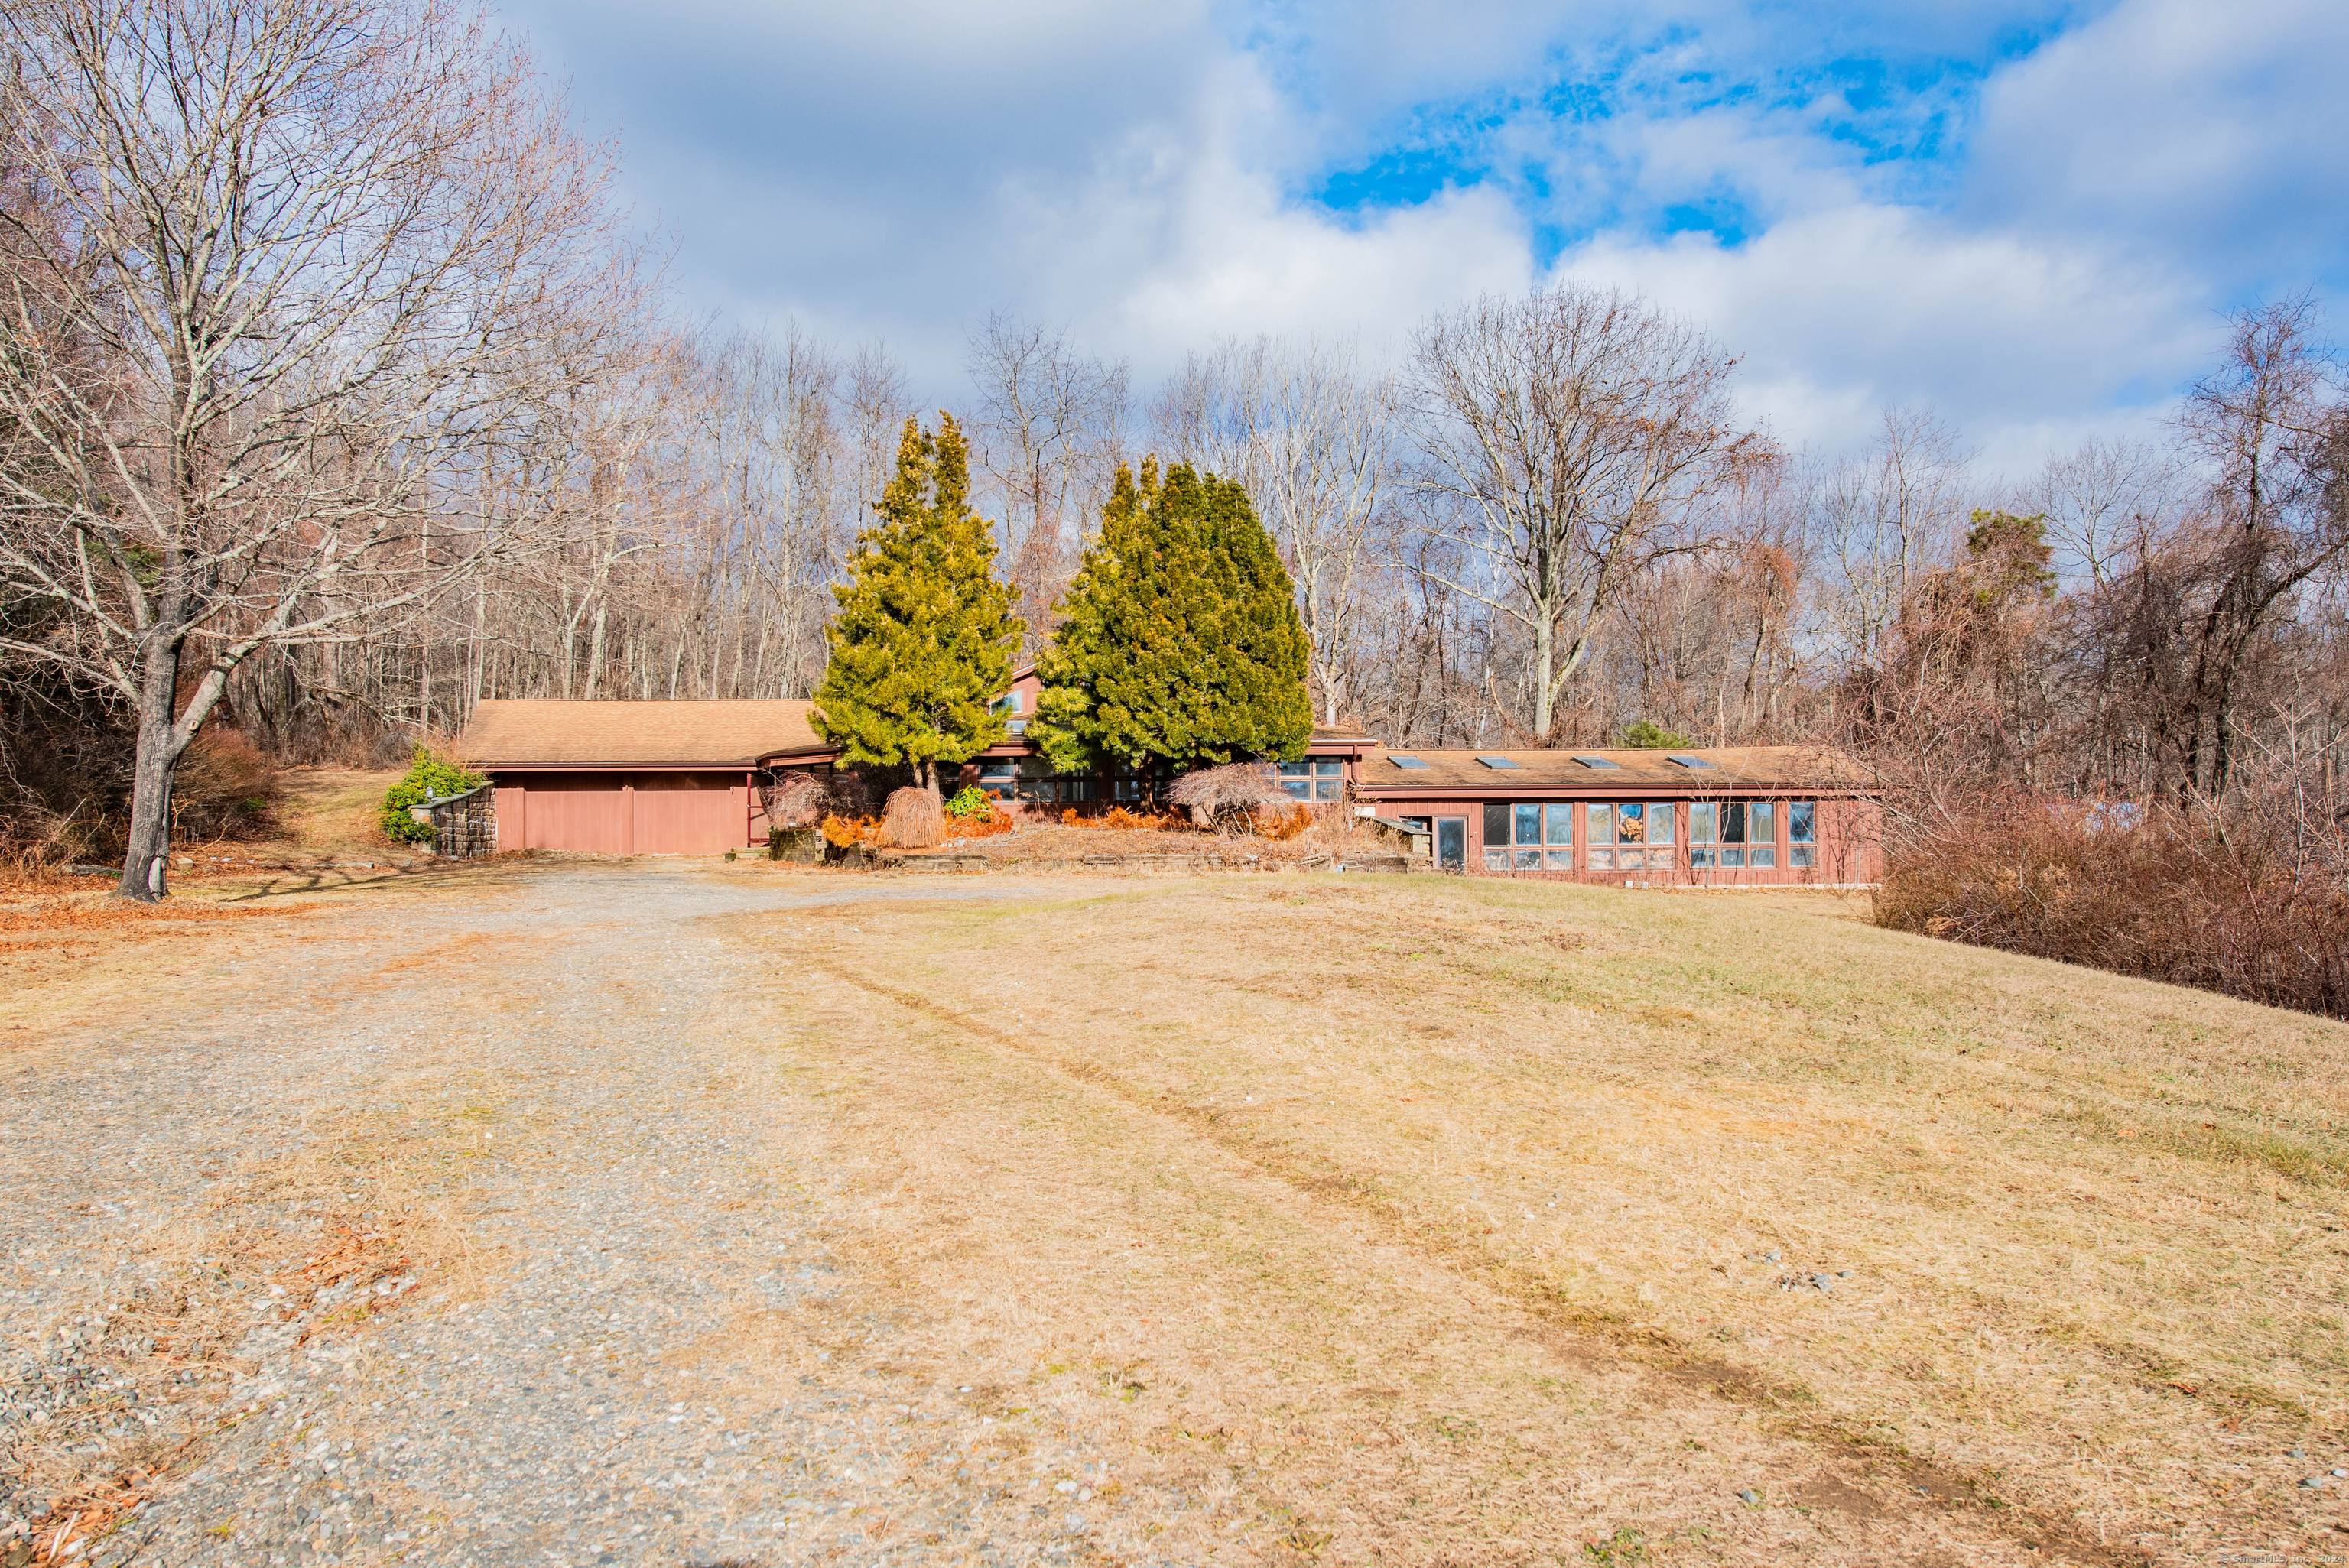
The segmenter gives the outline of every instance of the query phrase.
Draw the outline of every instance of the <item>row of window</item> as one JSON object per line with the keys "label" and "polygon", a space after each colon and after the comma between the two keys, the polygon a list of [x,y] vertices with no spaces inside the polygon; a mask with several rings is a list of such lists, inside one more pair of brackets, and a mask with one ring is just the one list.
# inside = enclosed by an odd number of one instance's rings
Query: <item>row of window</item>
{"label": "row of window", "polygon": [[[1494,802],[1485,803],[1484,863],[1489,871],[1577,871],[1574,834],[1575,812],[1583,812],[1584,841],[1580,871],[1619,871],[1673,868],[1681,864],[1676,841],[1678,805],[1672,802]],[[1785,816],[1787,866],[1805,869],[1816,865],[1816,801],[1688,801],[1687,865],[1692,869],[1775,869],[1778,863],[1777,815],[1782,806]]]}
{"label": "row of window", "polygon": [[[1096,799],[1097,781],[1090,775],[1051,775],[1039,760],[984,758],[978,766],[978,788],[998,799],[1059,803],[1089,802]],[[1343,761],[1337,758],[1309,758],[1304,761],[1278,764],[1279,783],[1285,793],[1299,800],[1331,802],[1344,799]],[[1143,774],[1121,770],[1109,779],[1109,799],[1121,802],[1137,802],[1144,799],[1146,778]]]}
{"label": "row of window", "polygon": [[1302,761],[1279,763],[1278,768],[1280,786],[1291,798],[1300,800],[1337,801],[1343,798],[1343,761],[1338,758],[1309,758]]}

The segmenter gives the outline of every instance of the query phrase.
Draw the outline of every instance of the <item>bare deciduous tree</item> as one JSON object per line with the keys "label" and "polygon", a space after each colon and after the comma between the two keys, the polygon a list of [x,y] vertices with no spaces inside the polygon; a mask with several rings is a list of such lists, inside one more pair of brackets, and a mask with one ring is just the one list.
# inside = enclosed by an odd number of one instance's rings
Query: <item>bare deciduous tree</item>
{"label": "bare deciduous tree", "polygon": [[440,0],[21,0],[1,23],[16,65],[0,89],[0,133],[57,222],[0,219],[9,352],[0,373],[0,407],[47,467],[11,466],[0,484],[0,573],[12,594],[56,613],[47,635],[11,640],[15,653],[67,665],[136,705],[138,748],[122,892],[146,900],[163,893],[173,768],[240,664],[268,645],[342,638],[429,599],[508,547],[503,531],[463,526],[440,486],[451,457],[552,380],[592,367],[605,289],[626,270],[608,229],[605,157],[571,138],[520,54]]}
{"label": "bare deciduous tree", "polygon": [[1888,655],[1887,636],[1916,585],[1926,573],[1949,563],[1966,511],[1967,459],[1948,429],[1930,415],[1888,407],[1880,416],[1880,433],[1872,449],[1861,457],[1836,463],[1823,475],[1816,491],[1813,530],[1829,569],[1830,583],[1823,613],[1842,657],[1859,667],[1880,667]]}
{"label": "bare deciduous tree", "polygon": [[1301,618],[1312,645],[1311,684],[1323,723],[1335,724],[1353,705],[1362,653],[1360,623],[1371,577],[1373,534],[1391,496],[1396,471],[1396,390],[1391,379],[1363,372],[1353,352],[1313,342],[1293,343],[1230,340],[1207,356],[1195,356],[1168,388],[1157,410],[1161,444],[1174,457],[1240,482],[1280,549],[1298,593]]}
{"label": "bare deciduous tree", "polygon": [[2095,584],[2107,583],[2119,565],[2170,524],[2188,485],[2176,454],[2146,442],[2091,439],[2072,452],[2050,459],[2027,493],[2027,505],[2045,517],[2049,540],[2064,553],[2065,569],[2084,574]]}
{"label": "bare deciduous tree", "polygon": [[1737,426],[1727,392],[1736,361],[1693,327],[1621,293],[1564,285],[1520,299],[1488,299],[1436,316],[1417,335],[1410,393],[1424,459],[1417,486],[1436,508],[1431,523],[1467,543],[1489,569],[1484,579],[1452,585],[1520,628],[1529,644],[1518,729],[1544,744],[1553,737],[1560,694],[1591,652],[1592,639],[1619,593],[1659,562],[1698,542],[1688,527],[1692,508],[1766,451],[1764,441]]}
{"label": "bare deciduous tree", "polygon": [[1127,366],[1087,356],[1074,348],[1066,332],[997,312],[971,336],[968,364],[979,400],[976,433],[979,459],[1002,500],[1011,580],[1021,594],[1019,612],[1026,624],[1023,659],[1050,639],[1055,603],[1091,521],[1097,516],[1120,456],[1129,397]]}

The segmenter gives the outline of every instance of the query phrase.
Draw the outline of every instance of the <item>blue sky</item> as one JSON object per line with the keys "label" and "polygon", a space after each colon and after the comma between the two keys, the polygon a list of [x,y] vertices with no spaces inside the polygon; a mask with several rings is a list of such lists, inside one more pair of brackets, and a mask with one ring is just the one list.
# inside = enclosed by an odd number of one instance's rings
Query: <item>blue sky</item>
{"label": "blue sky", "polygon": [[516,0],[503,9],[570,88],[582,122],[618,139],[636,212],[673,237],[672,277],[688,311],[753,326],[794,318],[839,341],[885,341],[927,400],[960,401],[964,332],[998,307],[1071,326],[1096,353],[1129,358],[1145,384],[1220,335],[1294,333],[1358,339],[1371,356],[1400,356],[1417,319],[1458,300],[1570,276],[1636,289],[1698,320],[1744,357],[1744,397],[1785,439],[1834,451],[1863,439],[1886,403],[1934,408],[1995,467],[2020,472],[2050,450],[2156,422],[2214,348],[2225,308],[2275,294],[2313,289],[2349,332],[2349,6],[2333,0],[2115,0],[2085,5],[1961,0],[1937,5],[1435,3],[1432,0],[842,5]]}

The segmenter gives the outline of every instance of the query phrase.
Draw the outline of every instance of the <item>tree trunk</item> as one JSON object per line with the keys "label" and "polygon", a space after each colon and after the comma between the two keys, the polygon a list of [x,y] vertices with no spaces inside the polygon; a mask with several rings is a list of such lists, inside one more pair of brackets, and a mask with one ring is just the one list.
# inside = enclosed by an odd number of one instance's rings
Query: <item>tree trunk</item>
{"label": "tree trunk", "polygon": [[144,653],[138,707],[138,726],[129,833],[123,872],[117,890],[122,896],[141,902],[155,902],[167,896],[172,776],[181,748],[174,722],[180,650],[176,641],[158,633]]}

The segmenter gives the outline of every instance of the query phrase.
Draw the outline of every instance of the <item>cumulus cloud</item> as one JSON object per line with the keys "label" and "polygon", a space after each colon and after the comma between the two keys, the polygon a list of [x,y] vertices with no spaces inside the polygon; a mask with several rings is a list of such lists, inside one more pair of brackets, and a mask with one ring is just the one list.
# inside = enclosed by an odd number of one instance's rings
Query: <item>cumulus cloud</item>
{"label": "cumulus cloud", "polygon": [[512,14],[574,82],[585,117],[620,133],[639,208],[673,228],[688,303],[751,323],[793,315],[840,339],[885,339],[907,359],[926,397],[958,397],[964,330],[996,307],[1073,325],[1098,353],[1130,356],[1146,379],[1222,335],[1315,331],[1392,355],[1427,310],[1557,274],[1622,284],[1698,318],[1747,357],[1747,398],[1784,437],[1832,448],[1864,438],[1886,402],[1936,407],[2002,462],[2158,413],[2211,347],[2220,307],[2277,288],[2341,285],[2349,176],[2338,158],[2349,115],[2326,72],[2349,44],[2349,12],[2318,0],[2122,0],[2104,5],[1995,0],[1898,10],[1852,4],[1503,0],[1468,9],[1428,0],[1175,1],[1142,10],[1053,0],[993,6],[695,4],[644,14],[610,0],[516,0]]}

